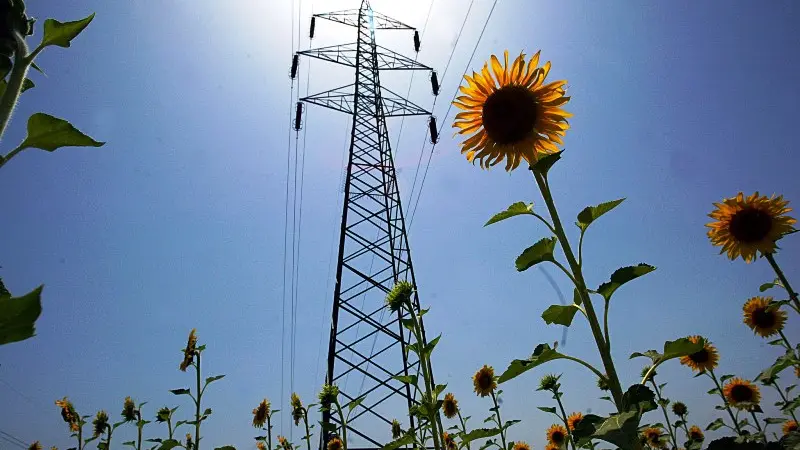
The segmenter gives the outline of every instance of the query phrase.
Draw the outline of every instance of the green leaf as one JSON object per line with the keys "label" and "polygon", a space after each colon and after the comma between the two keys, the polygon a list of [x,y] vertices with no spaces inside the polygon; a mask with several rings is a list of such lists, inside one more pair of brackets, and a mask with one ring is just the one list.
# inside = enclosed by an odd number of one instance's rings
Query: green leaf
{"label": "green leaf", "polygon": [[438,343],[442,335],[441,334],[435,338],[428,343],[424,348],[423,356],[429,356],[431,355],[433,350]]}
{"label": "green leaf", "polygon": [[331,433],[332,432],[336,432],[337,428],[337,427],[334,423],[326,422],[328,423],[321,422],[317,422],[320,424],[321,428],[323,431]]}
{"label": "green leaf", "polygon": [[523,202],[518,202],[509,206],[506,210],[496,214],[490,219],[486,223],[484,227],[504,220],[515,216],[522,215],[532,215],[533,207],[533,203],[527,204]]}
{"label": "green leaf", "polygon": [[41,68],[37,65],[35,61],[31,62],[31,67],[37,71],[41,74],[46,77],[47,76]]}
{"label": "green leaf", "polygon": [[674,341],[665,341],[662,358],[662,362],[664,361],[681,357],[695,353],[703,349],[705,344],[705,340],[701,338],[696,344],[686,338],[681,338]]}
{"label": "green leaf", "polygon": [[797,396],[786,404],[781,409],[782,412],[790,412],[800,408],[800,396]]}
{"label": "green leaf", "polygon": [[192,395],[189,393],[191,393],[190,389],[187,389],[184,388],[180,389],[174,389],[169,391],[175,395]]}
{"label": "green leaf", "polygon": [[225,446],[215,448],[215,450],[236,450],[234,446],[227,445]]}
{"label": "green leaf", "polygon": [[657,268],[647,264],[642,263],[635,266],[629,266],[618,269],[612,274],[609,282],[604,283],[598,287],[597,292],[603,296],[608,301],[616,290],[621,286],[626,283],[653,271]]}
{"label": "green leaf", "polygon": [[779,284],[779,280],[776,279],[774,282],[766,283],[762,284],[759,288],[760,293],[780,285]]}
{"label": "green leaf", "polygon": [[70,47],[70,41],[80,34],[89,24],[93,19],[95,15],[94,13],[85,18],[77,21],[67,22],[63,23],[53,19],[47,19],[44,24],[44,36],[40,45],[42,47],[54,45],[66,48]]}
{"label": "green leaf", "polygon": [[108,450],[108,444],[105,442],[99,442],[97,446],[98,450]]}
{"label": "green leaf", "polygon": [[162,439],[158,438],[155,438],[151,439],[146,439],[145,442],[158,443],[162,443],[163,441]]}
{"label": "green leaf", "polygon": [[408,433],[382,447],[382,450],[393,450],[410,445],[414,442],[414,434]]}
{"label": "green leaf", "polygon": [[791,390],[795,389],[797,385],[791,385],[785,388],[785,393],[788,395]]}
{"label": "green leaf", "polygon": [[488,439],[488,440],[484,442],[484,444],[478,449],[480,450],[484,450],[490,447],[490,446],[497,445],[499,448],[500,446],[500,445],[496,443],[496,441],[492,439]]}
{"label": "green leaf", "polygon": [[19,145],[18,149],[37,148],[52,152],[59,148],[64,147],[76,146],[81,147],[101,147],[106,143],[96,141],[78,130],[70,122],[42,113],[35,113],[28,119],[27,130],[27,135],[24,141]]}
{"label": "green leaf", "polygon": [[557,416],[557,411],[555,407],[540,407],[542,406],[536,408],[547,413],[556,414]]}
{"label": "green leaf", "polygon": [[637,436],[638,426],[640,417],[638,413],[633,411],[627,411],[608,418],[598,425],[592,435],[593,438],[600,439],[615,445],[620,448],[630,448],[632,442]]}
{"label": "green leaf", "polygon": [[780,424],[784,423],[787,419],[783,418],[765,418],[765,422],[768,424]]}
{"label": "green leaf", "polygon": [[465,445],[473,441],[498,435],[502,431],[498,428],[479,428],[470,431],[470,432],[462,436],[462,443]]}
{"label": "green leaf", "polygon": [[718,429],[724,426],[724,423],[723,419],[719,418],[709,424],[705,429],[707,431],[713,431]]}
{"label": "green leaf", "polygon": [[681,420],[677,420],[674,424],[675,427],[678,428],[684,426],[686,423],[686,421]]}
{"label": "green leaf", "polygon": [[509,366],[499,378],[497,383],[503,383],[512,379],[540,365],[550,361],[564,358],[564,355],[551,348],[549,344],[538,344],[531,357],[525,360],[515,360],[511,362]]}
{"label": "green leaf", "polygon": [[589,225],[606,213],[610,211],[623,202],[625,198],[603,203],[596,206],[591,206],[587,207],[580,212],[577,217],[578,220],[577,225],[581,230],[585,232]]}
{"label": "green leaf", "polygon": [[3,285],[0,291],[0,345],[21,341],[35,336],[35,323],[42,311],[41,302],[41,294],[43,286],[38,287],[29,293],[19,297],[11,297],[11,295]]}
{"label": "green leaf", "polygon": [[212,409],[210,408],[206,408],[202,415],[204,416],[208,416],[212,414]]}
{"label": "green leaf", "polygon": [[361,396],[351,401],[347,404],[348,411],[351,411],[361,404],[366,398],[366,394]]}
{"label": "green leaf", "polygon": [[539,263],[546,261],[554,261],[553,253],[558,239],[554,237],[542,239],[532,246],[526,249],[516,260],[516,269],[521,272]]}
{"label": "green leaf", "polygon": [[404,376],[394,376],[393,379],[397,380],[405,384],[409,384],[415,386],[417,385],[418,380],[418,376],[416,375],[410,375],[406,376],[402,375]]}
{"label": "green leaf", "polygon": [[787,351],[785,354],[777,358],[775,362],[769,367],[760,373],[754,380],[771,384],[780,372],[798,363],[792,351]]}
{"label": "green leaf", "polygon": [[622,403],[622,408],[627,411],[631,411],[638,412],[640,415],[646,412],[654,410],[658,407],[655,400],[655,395],[652,390],[645,386],[640,384],[634,384],[623,394]]}
{"label": "green leaf", "polygon": [[206,349],[206,345],[204,344],[202,345],[201,345],[197,347],[197,351],[200,352],[204,351]]}
{"label": "green leaf", "polygon": [[635,352],[630,355],[629,360],[638,357],[646,357],[650,359],[655,362],[664,356],[662,354],[654,350],[649,350],[644,352]]}
{"label": "green leaf", "polygon": [[127,442],[123,442],[122,445],[126,445],[133,446],[135,447],[136,443],[135,441],[125,441]]}
{"label": "green leaf", "polygon": [[21,92],[26,92],[26,91],[35,87],[35,83],[31,80],[27,78],[26,77],[22,84]]}
{"label": "green leaf", "polygon": [[549,154],[538,159],[535,164],[531,165],[530,169],[537,173],[541,174],[546,175],[552,167],[561,157],[561,154],[565,151],[562,150],[555,153]]}
{"label": "green leaf", "polygon": [[208,377],[205,381],[206,385],[210,384],[210,383],[221,379],[225,377],[225,375],[217,375],[219,376]]}
{"label": "green leaf", "polygon": [[434,397],[438,398],[439,395],[447,388],[447,384],[438,384],[440,385],[436,385],[434,389]]}
{"label": "green leaf", "polygon": [[573,288],[573,303],[576,305],[582,305],[583,300],[581,295],[577,288]]}
{"label": "green leaf", "polygon": [[542,319],[548,324],[556,324],[566,326],[570,326],[575,315],[579,309],[578,305],[573,304],[568,306],[558,305],[551,305],[541,315]]}
{"label": "green leaf", "polygon": [[711,390],[707,391],[707,394],[712,395],[716,395],[719,391],[719,389],[717,388],[712,388]]}
{"label": "green leaf", "polygon": [[733,378],[734,376],[735,375],[727,374],[722,376],[721,376],[719,380],[720,383],[723,383],[729,379]]}

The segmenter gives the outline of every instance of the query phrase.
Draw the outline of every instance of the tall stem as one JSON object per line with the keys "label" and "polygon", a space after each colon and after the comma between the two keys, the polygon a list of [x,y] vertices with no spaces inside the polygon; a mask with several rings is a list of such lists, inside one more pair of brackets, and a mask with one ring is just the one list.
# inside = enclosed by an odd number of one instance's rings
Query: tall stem
{"label": "tall stem", "polygon": [[272,444],[271,432],[272,428],[271,423],[271,419],[269,411],[268,410],[267,419],[267,442],[268,450],[272,450],[272,449],[271,442]]}
{"label": "tall stem", "polygon": [[195,445],[194,449],[199,450],[200,436],[200,413],[202,392],[201,389],[201,359],[200,352],[196,352],[196,357],[197,359],[195,369],[196,367],[196,378],[197,398],[196,402],[195,431]]}
{"label": "tall stem", "polygon": [[[763,433],[763,430],[756,416],[754,411],[750,411],[752,417],[755,423],[755,425],[759,433]],[[764,435],[763,434],[762,438],[766,443],[766,436]]]}
{"label": "tall stem", "polygon": [[567,431],[568,436],[574,450],[577,448],[575,441],[572,436],[572,433],[567,419],[567,415],[560,399],[560,392],[554,391],[553,393],[561,412],[561,417]]}
{"label": "tall stem", "polygon": [[[22,87],[28,71],[31,62],[27,57],[28,49],[24,39],[19,33],[12,31],[16,44],[14,63],[5,92],[0,100],[0,139],[1,139],[10,120],[15,106],[22,91]],[[0,167],[7,159],[0,155]]]}
{"label": "tall stem", "polygon": [[79,419],[79,424],[78,422],[79,427],[77,435],[78,444],[78,450],[83,450],[83,441],[82,437],[83,419]]}
{"label": "tall stem", "polygon": [[[777,383],[778,382],[773,380],[772,385],[778,392],[783,402],[783,406],[788,405],[789,402],[786,396],[780,387]],[[794,410],[789,410],[789,413],[792,418],[795,422],[797,422],[797,418],[795,415]]]}
{"label": "tall stem", "polygon": [[169,435],[169,439],[173,439],[173,431],[171,421],[171,412],[169,416],[167,416],[168,431]]}
{"label": "tall stem", "polygon": [[551,217],[557,237],[574,276],[577,288],[583,301],[588,321],[604,366],[613,398],[618,411],[622,406],[622,390],[618,376],[601,328],[587,289],[580,265],[576,260],[559,217],[557,209],[546,179],[543,175],[534,172],[535,178]]}
{"label": "tall stem", "polygon": [[307,450],[311,450],[310,443],[310,431],[308,423],[307,414],[307,409],[306,411],[304,407],[303,412],[303,418],[306,432]]}
{"label": "tall stem", "polygon": [[137,450],[141,450],[142,436],[143,426],[142,422],[141,413],[138,409],[136,412],[138,419],[137,423],[138,433],[137,446]]}
{"label": "tall stem", "polygon": [[794,304],[795,309],[800,313],[800,300],[798,300],[798,295],[792,288],[783,272],[776,262],[772,253],[765,253],[764,256],[770,264],[786,290],[789,294],[790,298]]}
{"label": "tall stem", "polygon": [[347,440],[347,423],[342,411],[341,405],[339,404],[338,397],[335,401],[335,405],[340,419],[342,435],[342,440],[343,450],[347,450],[348,443]]}
{"label": "tall stem", "polygon": [[[434,401],[434,387],[432,377],[432,372],[430,366],[430,357],[424,350],[427,344],[422,333],[422,328],[414,307],[410,301],[406,305],[412,320],[415,338],[417,342],[420,363],[428,398]],[[438,409],[431,412],[429,419],[431,426],[432,436],[434,444],[434,449],[439,450],[442,448],[440,444],[440,439],[443,435],[443,428]]]}
{"label": "tall stem", "polygon": [[106,444],[107,445],[106,450],[111,450],[110,444],[112,436],[113,429],[111,425],[109,424],[107,427],[108,436]]}
{"label": "tall stem", "polygon": [[654,388],[655,392],[657,396],[658,402],[661,407],[668,429],[670,437],[672,443],[674,448],[678,448],[677,440],[675,431],[674,431],[667,412],[666,407],[663,403],[663,398],[660,390],[654,380],[654,378],[651,378],[650,381]]}
{"label": "tall stem", "polygon": [[717,388],[718,393],[722,399],[726,410],[729,414],[730,417],[733,422],[735,429],[740,436],[742,435],[742,431],[737,420],[732,411],[728,402],[723,393],[723,390],[715,375],[712,370],[707,371],[707,372]]}
{"label": "tall stem", "polygon": [[[466,436],[467,432],[467,431],[465,422],[461,414],[460,410],[457,410],[457,412],[462,429],[461,430]],[[466,446],[467,450],[471,450],[469,442],[467,442]]]}
{"label": "tall stem", "polygon": [[501,418],[500,414],[500,410],[494,390],[492,390],[491,395],[494,405],[495,414],[497,418],[498,428],[500,429],[500,433],[502,445],[502,450],[507,450],[505,431]]}

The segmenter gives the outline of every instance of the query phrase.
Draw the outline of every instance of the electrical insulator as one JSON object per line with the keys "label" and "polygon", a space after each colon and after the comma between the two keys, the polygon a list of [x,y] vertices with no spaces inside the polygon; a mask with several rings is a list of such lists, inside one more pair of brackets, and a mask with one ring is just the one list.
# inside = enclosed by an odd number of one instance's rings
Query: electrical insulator
{"label": "electrical insulator", "polygon": [[301,102],[297,102],[296,107],[296,112],[294,124],[294,129],[298,132],[301,128],[301,122],[303,107],[303,103]]}
{"label": "electrical insulator", "polygon": [[438,96],[440,88],[440,87],[437,74],[435,71],[432,71],[431,76],[431,83],[433,94],[434,96]]}
{"label": "electrical insulator", "polygon": [[309,38],[312,39],[314,38],[315,30],[315,17],[312,16],[310,25],[310,29]]}
{"label": "electrical insulator", "polygon": [[420,39],[419,32],[416,30],[415,29],[414,36],[414,44],[415,52],[419,52],[421,43],[420,44]]}
{"label": "electrical insulator", "polygon": [[429,124],[429,128],[431,140],[432,145],[437,143],[439,139],[438,132],[436,125],[436,119],[434,116],[430,116]]}
{"label": "electrical insulator", "polygon": [[293,57],[292,62],[290,75],[291,79],[295,79],[297,75],[297,73],[299,62],[299,55],[295,54]]}

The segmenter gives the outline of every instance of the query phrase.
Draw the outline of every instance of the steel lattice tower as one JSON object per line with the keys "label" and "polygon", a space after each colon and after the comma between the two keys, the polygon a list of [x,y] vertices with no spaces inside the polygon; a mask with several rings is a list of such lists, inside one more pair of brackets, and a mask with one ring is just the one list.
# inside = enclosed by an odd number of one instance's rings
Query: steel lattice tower
{"label": "steel lattice tower", "polygon": [[[347,424],[347,432],[351,450],[378,449],[390,441],[392,419],[398,419],[405,430],[416,425],[407,412],[421,395],[392,377],[419,373],[419,362],[414,353],[403,351],[409,335],[400,322],[403,317],[386,309],[384,303],[387,292],[400,280],[415,282],[404,218],[385,117],[398,116],[426,115],[430,113],[380,85],[379,72],[383,70],[432,70],[413,60],[377,45],[375,39],[375,29],[415,30],[405,24],[373,11],[368,0],[362,0],[360,9],[313,15],[311,36],[316,18],[325,19],[357,28],[357,42],[303,51],[299,54],[355,68],[355,83],[300,99],[298,104],[297,129],[303,101],[350,114],[353,120],[344,190],[344,197],[327,364],[326,382],[339,385],[342,404],[366,395],[365,400],[353,410]],[[323,424],[342,425],[335,414],[323,413]],[[323,449],[329,435],[322,432],[320,444]],[[419,38],[415,31],[415,48],[419,48]],[[419,307],[417,295],[412,301]],[[297,62],[295,57],[293,69],[294,76]]]}

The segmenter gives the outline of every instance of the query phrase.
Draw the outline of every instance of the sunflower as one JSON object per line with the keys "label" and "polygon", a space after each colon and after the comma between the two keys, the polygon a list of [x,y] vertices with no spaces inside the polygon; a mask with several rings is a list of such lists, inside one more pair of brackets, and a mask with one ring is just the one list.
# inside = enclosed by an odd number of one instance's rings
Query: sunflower
{"label": "sunflower", "polygon": [[196,351],[197,338],[196,335],[196,329],[192,329],[188,337],[187,344],[186,348],[183,350],[184,354],[184,358],[180,366],[180,370],[185,372],[188,367],[192,364],[194,355]]}
{"label": "sunflower", "polygon": [[561,447],[559,445],[551,443],[547,443],[545,447],[545,450],[560,450]]}
{"label": "sunflower", "polygon": [[782,330],[787,318],[787,313],[776,307],[771,307],[773,301],[772,297],[760,297],[756,296],[748,300],[743,307],[744,317],[743,322],[757,334],[765,338],[777,334]]}
{"label": "sunflower", "polygon": [[262,441],[258,441],[256,444],[257,449],[260,450],[267,450],[267,448],[266,444]]}
{"label": "sunflower", "polygon": [[642,368],[640,376],[643,378],[647,375],[647,380],[644,380],[645,382],[653,380],[654,376],[658,373],[654,370],[651,371],[651,365],[650,367],[649,365]]}
{"label": "sunflower", "polygon": [[398,282],[386,296],[385,302],[392,312],[397,312],[401,310],[404,305],[410,304],[410,300],[414,290],[413,285],[407,281],[403,280]]}
{"label": "sunflower", "polygon": [[698,426],[694,425],[689,428],[688,432],[688,436],[690,440],[697,442],[702,442],[705,438],[703,431],[698,427]]}
{"label": "sunflower", "polygon": [[265,398],[252,412],[254,417],[252,423],[254,427],[258,428],[262,428],[269,418],[270,414],[270,402]]}
{"label": "sunflower", "polygon": [[186,444],[185,446],[186,450],[192,450],[194,446],[193,443],[191,434],[187,433],[185,437],[186,437]]}
{"label": "sunflower", "polygon": [[170,419],[172,412],[167,406],[160,408],[157,413],[156,420],[157,422],[161,423],[165,422],[169,419]]}
{"label": "sunflower", "polygon": [[[706,340],[703,349],[695,353],[680,357],[680,364],[689,366],[693,371],[702,372],[709,370],[713,370],[718,365],[719,355],[717,350],[711,343]],[[692,342],[696,344],[703,338],[699,336],[691,336],[687,338]]]}
{"label": "sunflower", "polygon": [[93,425],[94,437],[97,437],[103,434],[109,426],[108,421],[109,418],[107,413],[103,410],[97,412],[95,417],[92,423]]}
{"label": "sunflower", "polygon": [[447,393],[444,398],[442,406],[443,412],[446,417],[452,419],[457,415],[459,411],[458,402],[452,393]]}
{"label": "sunflower", "polygon": [[784,435],[788,435],[790,433],[799,431],[798,430],[798,423],[794,420],[787,420],[782,426],[782,430]]}
{"label": "sunflower", "polygon": [[121,414],[126,421],[131,421],[136,420],[136,410],[134,401],[129,396],[124,399],[124,406]]}
{"label": "sunflower", "polygon": [[559,388],[558,382],[560,375],[558,376],[554,374],[548,374],[543,376],[540,380],[539,386],[537,390],[546,391],[552,391]]}
{"label": "sunflower", "polygon": [[402,433],[402,429],[401,425],[399,421],[395,419],[393,419],[391,426],[391,430],[393,439],[398,439],[401,437]]}
{"label": "sunflower", "polygon": [[339,394],[338,386],[334,385],[325,384],[318,395],[318,398],[322,407],[325,408],[330,408],[331,404],[336,402]]}
{"label": "sunflower", "polygon": [[662,440],[662,429],[654,427],[650,427],[643,430],[642,436],[645,438],[648,445],[655,448],[663,448],[665,444]]}
{"label": "sunflower", "polygon": [[28,450],[42,450],[42,446],[39,441],[34,441],[28,448]]}
{"label": "sunflower", "polygon": [[342,450],[343,448],[343,444],[341,440],[337,437],[334,437],[328,441],[327,446],[327,450]]}
{"label": "sunflower", "polygon": [[484,397],[490,395],[497,388],[497,384],[493,369],[491,366],[484,365],[482,368],[477,371],[473,377],[474,390],[479,396]]}
{"label": "sunflower", "polygon": [[603,391],[608,391],[610,390],[610,386],[606,377],[598,377],[598,378],[596,383],[598,388]]}
{"label": "sunflower", "polygon": [[583,417],[582,413],[578,412],[575,412],[568,417],[567,421],[570,431],[574,431],[575,429],[579,424]]}
{"label": "sunflower", "polygon": [[531,450],[531,449],[530,445],[523,441],[516,441],[513,446],[513,450]]}
{"label": "sunflower", "polygon": [[[292,450],[292,444],[283,436],[278,436],[278,440],[280,448],[284,450]],[[328,450],[334,450],[330,448],[331,443],[332,442],[328,442]]]}
{"label": "sunflower", "polygon": [[491,56],[491,73],[487,62],[480,73],[473,72],[472,76],[465,75],[467,86],[459,87],[464,96],[460,96],[452,103],[463,111],[457,114],[453,127],[459,128],[458,134],[474,134],[462,143],[462,151],[470,162],[479,161],[482,168],[490,167],[506,159],[506,171],[517,169],[522,159],[533,165],[540,156],[557,152],[557,144],[563,144],[562,138],[569,127],[566,119],[572,115],[560,108],[570,100],[566,95],[566,80],[556,81],[545,85],[544,81],[550,70],[550,61],[538,68],[540,52],[538,52],[525,64],[526,57],[522,52],[510,66],[507,50],[504,55],[505,61],[502,65],[495,55]]}
{"label": "sunflower", "polygon": [[547,438],[548,442],[559,446],[560,447],[564,445],[568,436],[566,428],[564,426],[557,424],[553,424],[547,431]]}
{"label": "sunflower", "polygon": [[77,424],[79,416],[74,407],[67,397],[65,397],[61,400],[56,400],[55,404],[62,409],[61,414],[63,420],[70,425],[71,429],[73,424]]}
{"label": "sunflower", "polygon": [[444,448],[447,450],[457,450],[457,445],[453,437],[453,436],[446,432],[443,432],[442,438],[443,437]]}
{"label": "sunflower", "polygon": [[741,191],[736,197],[724,199],[722,203],[715,203],[716,209],[708,216],[717,221],[705,225],[710,229],[707,234],[713,245],[722,247],[721,253],[726,253],[732,261],[740,256],[748,263],[752,262],[755,258],[757,250],[763,254],[772,253],[777,249],[775,242],[785,234],[792,232],[796,219],[785,215],[793,209],[787,207],[789,201],[783,200],[783,196],[773,197],[760,196],[757,191],[746,199]]}
{"label": "sunflower", "polygon": [[688,413],[688,409],[686,405],[682,402],[678,401],[674,403],[673,403],[671,408],[673,413],[677,416],[679,417],[683,417],[687,415]]}
{"label": "sunflower", "polygon": [[305,410],[299,397],[296,393],[292,393],[291,398],[292,415],[296,426],[298,426],[300,421],[305,415]]}
{"label": "sunflower", "polygon": [[759,388],[755,385],[746,380],[739,378],[733,378],[726,383],[723,389],[723,394],[730,405],[741,410],[747,410],[760,402],[760,395]]}

